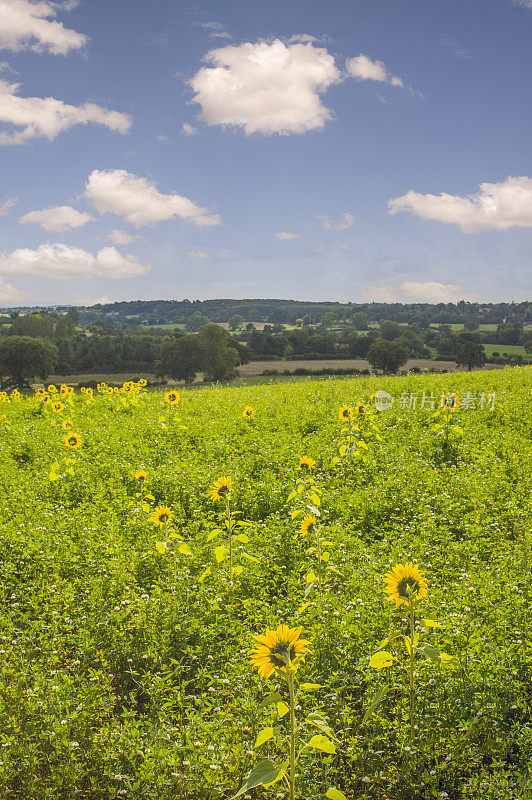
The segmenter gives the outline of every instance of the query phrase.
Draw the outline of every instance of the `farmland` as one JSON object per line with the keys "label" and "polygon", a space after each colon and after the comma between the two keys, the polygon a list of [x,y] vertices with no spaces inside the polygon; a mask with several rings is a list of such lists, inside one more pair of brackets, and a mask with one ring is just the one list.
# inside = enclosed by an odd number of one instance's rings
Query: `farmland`
{"label": "farmland", "polygon": [[[293,776],[296,798],[395,800],[530,797],[532,748],[532,613],[530,502],[531,480],[530,367],[445,375],[380,377],[206,388],[202,391],[146,391],[138,382],[118,391],[50,391],[30,397],[0,395],[1,553],[1,619],[0,798],[23,800],[109,799],[190,800],[241,797],[287,798]],[[249,661],[254,636],[283,625],[300,628],[306,657],[296,663],[295,679],[281,666],[265,679]],[[390,603],[384,593],[386,573],[411,561],[424,574],[406,603]],[[385,411],[375,413],[372,395],[380,389],[394,400]],[[291,718],[300,759],[291,777]],[[441,397],[458,396],[455,410],[441,410]],[[264,780],[254,787],[248,776],[262,763]],[[290,679],[300,687],[292,704]]]}

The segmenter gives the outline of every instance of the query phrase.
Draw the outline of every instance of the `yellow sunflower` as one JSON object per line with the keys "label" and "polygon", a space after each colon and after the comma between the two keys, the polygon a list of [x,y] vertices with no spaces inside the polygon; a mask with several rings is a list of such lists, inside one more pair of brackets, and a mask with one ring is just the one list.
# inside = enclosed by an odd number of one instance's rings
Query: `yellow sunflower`
{"label": "yellow sunflower", "polygon": [[311,535],[314,533],[316,525],[316,517],[312,515],[308,515],[303,518],[299,530],[302,535]]}
{"label": "yellow sunflower", "polygon": [[137,481],[142,482],[146,479],[147,475],[146,471],[145,471],[141,469],[139,470],[138,470],[134,473],[134,477]]}
{"label": "yellow sunflower", "polygon": [[355,412],[357,416],[361,416],[365,414],[367,412],[365,404],[364,404],[360,402],[356,404],[355,408]]}
{"label": "yellow sunflower", "polygon": [[310,472],[314,470],[316,466],[316,461],[309,457],[304,456],[299,459],[298,469],[302,471],[308,471]]}
{"label": "yellow sunflower", "polygon": [[65,419],[62,423],[61,426],[64,431],[72,430],[73,426],[73,422],[69,419]]}
{"label": "yellow sunflower", "polygon": [[72,449],[77,449],[81,447],[82,441],[79,435],[74,433],[69,433],[64,439],[64,443],[67,448]]}
{"label": "yellow sunflower", "polygon": [[254,419],[255,413],[254,409],[250,406],[246,406],[243,411],[243,417],[248,420]]}
{"label": "yellow sunflower", "polygon": [[164,527],[168,523],[169,523],[174,516],[174,514],[170,508],[166,506],[157,506],[149,518],[149,520],[155,527]]}
{"label": "yellow sunflower", "polygon": [[409,605],[411,601],[414,602],[422,599],[428,595],[427,586],[427,580],[423,577],[424,573],[419,570],[418,566],[410,562],[403,564],[397,564],[391,572],[387,573],[385,577],[386,585],[384,592],[389,595],[389,600],[396,603],[396,608],[399,608],[402,604]]}
{"label": "yellow sunflower", "polygon": [[57,393],[57,388],[55,385],[51,384],[47,386],[47,390],[50,395],[51,394]]}
{"label": "yellow sunflower", "polygon": [[177,405],[180,400],[180,394],[176,391],[169,391],[164,394],[164,401],[169,405]]}
{"label": "yellow sunflower", "polygon": [[339,408],[338,415],[340,422],[347,422],[352,420],[354,415],[353,409],[349,406],[344,404]]}
{"label": "yellow sunflower", "polygon": [[210,498],[215,501],[227,500],[231,495],[232,487],[232,481],[230,477],[221,477],[214,482],[209,493]]}
{"label": "yellow sunflower", "polygon": [[[267,629],[265,634],[252,637],[257,641],[254,649],[249,655],[250,662],[258,671],[261,677],[268,678],[276,671],[286,672],[286,665],[309,652],[308,646],[310,642],[299,638],[302,631],[302,627],[292,629],[285,625],[280,625],[276,631]],[[297,663],[293,666],[297,671]]]}
{"label": "yellow sunflower", "polygon": [[443,396],[441,401],[441,405],[451,411],[457,411],[461,404],[460,398],[457,394],[453,393],[448,393]]}
{"label": "yellow sunflower", "polygon": [[138,384],[140,387],[144,387],[147,385],[147,381],[145,378],[141,378],[138,382]]}
{"label": "yellow sunflower", "polygon": [[60,413],[64,410],[65,406],[60,401],[56,401],[52,403],[52,410],[56,413]]}

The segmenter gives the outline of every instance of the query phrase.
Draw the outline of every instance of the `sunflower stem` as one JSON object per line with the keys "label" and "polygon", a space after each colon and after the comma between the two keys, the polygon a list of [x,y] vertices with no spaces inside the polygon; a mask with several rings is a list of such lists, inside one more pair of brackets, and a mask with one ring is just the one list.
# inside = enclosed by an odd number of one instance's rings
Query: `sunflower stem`
{"label": "sunflower stem", "polygon": [[232,528],[232,518],[229,498],[227,498],[226,503],[226,515],[228,528],[229,544],[229,572],[230,582],[232,585],[233,579],[233,563]]}
{"label": "sunflower stem", "polygon": [[414,660],[415,656],[414,649],[414,602],[412,596],[410,599],[410,636],[409,659],[409,683],[410,705],[410,742],[413,744],[414,734],[415,695],[414,686]]}
{"label": "sunflower stem", "polygon": [[289,690],[290,714],[290,742],[289,765],[289,800],[294,800],[295,796],[295,779],[296,757],[296,736],[295,713],[295,698],[294,675],[289,673],[287,677]]}

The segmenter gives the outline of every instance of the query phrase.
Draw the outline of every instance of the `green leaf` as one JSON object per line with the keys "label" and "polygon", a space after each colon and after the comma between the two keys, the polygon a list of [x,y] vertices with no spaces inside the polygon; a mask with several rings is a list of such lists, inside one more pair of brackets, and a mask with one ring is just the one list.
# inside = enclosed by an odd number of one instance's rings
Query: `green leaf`
{"label": "green leaf", "polygon": [[279,701],[281,702],[277,702],[277,711],[279,718],[283,718],[290,710],[289,706],[283,701]]}
{"label": "green leaf", "polygon": [[314,505],[318,507],[322,506],[321,505],[321,498],[316,493],[312,493],[309,497],[310,502]]}
{"label": "green leaf", "polygon": [[388,692],[390,687],[385,684],[381,686],[377,692],[376,697],[368,707],[362,719],[362,723],[364,723],[378,706],[384,698]]}
{"label": "green leaf", "polygon": [[310,713],[305,721],[316,726],[321,730],[327,733],[331,738],[335,738],[333,732],[329,726],[327,720],[317,712]]}
{"label": "green leaf", "polygon": [[259,747],[274,736],[274,731],[273,727],[267,727],[258,733],[254,746],[255,749]]}
{"label": "green leaf", "polygon": [[300,688],[306,691],[312,691],[323,688],[323,686],[319,684],[313,683],[300,683]]}
{"label": "green leaf", "polygon": [[295,498],[296,496],[297,498],[297,492],[295,491],[291,491],[287,498],[287,502],[289,502]]}
{"label": "green leaf", "polygon": [[261,702],[258,708],[262,709],[268,706],[281,701],[282,699],[281,695],[277,692],[274,692],[267,695]]}
{"label": "green leaf", "polygon": [[392,666],[393,662],[393,656],[389,653],[385,651],[379,651],[371,657],[369,666],[376,669],[381,669],[386,668]]}
{"label": "green leaf", "polygon": [[315,583],[317,579],[315,573],[313,572],[309,572],[306,576],[306,583],[309,584]]}
{"label": "green leaf", "polygon": [[258,709],[262,709],[268,706],[281,701],[282,699],[281,695],[277,692],[274,692],[267,695],[261,702]]}
{"label": "green leaf", "polygon": [[227,548],[222,545],[215,548],[214,552],[217,563],[221,563],[225,559],[228,552]]}
{"label": "green leaf", "polygon": [[291,520],[293,520],[302,513],[302,511],[301,509],[297,509],[293,511],[290,513]]}
{"label": "green leaf", "polygon": [[182,544],[178,547],[178,552],[179,552],[186,555],[193,556],[193,553],[189,546],[186,543]]}
{"label": "green leaf", "polygon": [[245,552],[243,552],[240,554],[249,560],[255,563],[260,563],[258,558],[252,556]]}
{"label": "green leaf", "polygon": [[239,534],[234,538],[240,542],[245,544],[249,543],[249,537],[245,534]]}
{"label": "green leaf", "polygon": [[280,771],[269,759],[265,759],[254,766],[249,773],[245,783],[241,789],[230,799],[233,800],[248,791],[248,790],[264,784],[271,783],[277,779]]}
{"label": "green leaf", "polygon": [[336,748],[333,742],[328,738],[322,735],[314,735],[309,741],[307,746],[311,748],[320,750],[329,754],[333,754],[336,753]]}
{"label": "green leaf", "polygon": [[440,663],[442,658],[438,649],[427,644],[422,644],[417,648],[419,652],[430,660],[434,663]]}
{"label": "green leaf", "polygon": [[217,535],[221,533],[221,529],[218,528],[211,531],[207,537],[207,543],[214,539]]}
{"label": "green leaf", "polygon": [[159,554],[162,555],[166,552],[167,548],[167,544],[164,542],[156,542],[155,546]]}
{"label": "green leaf", "polygon": [[327,791],[325,796],[331,800],[347,800],[345,794],[341,791],[334,788],[329,788]]}
{"label": "green leaf", "polygon": [[444,626],[440,623],[431,619],[423,619],[423,625],[428,628],[443,628]]}
{"label": "green leaf", "polygon": [[207,567],[205,571],[199,576],[198,580],[200,583],[204,581],[206,577],[208,577],[212,572],[211,567]]}

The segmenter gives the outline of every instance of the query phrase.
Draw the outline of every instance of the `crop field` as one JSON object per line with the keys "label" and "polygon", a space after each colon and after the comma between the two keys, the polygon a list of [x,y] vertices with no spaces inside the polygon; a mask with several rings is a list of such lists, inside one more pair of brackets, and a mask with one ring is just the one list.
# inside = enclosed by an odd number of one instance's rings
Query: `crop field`
{"label": "crop field", "polygon": [[116,390],[75,391],[57,386],[29,397],[0,394],[1,561],[0,680],[0,800],[228,800],[232,797],[313,800],[410,800],[471,798],[521,800],[532,797],[532,692],[531,369],[527,367],[470,373],[313,381],[146,392],[141,381]]}

